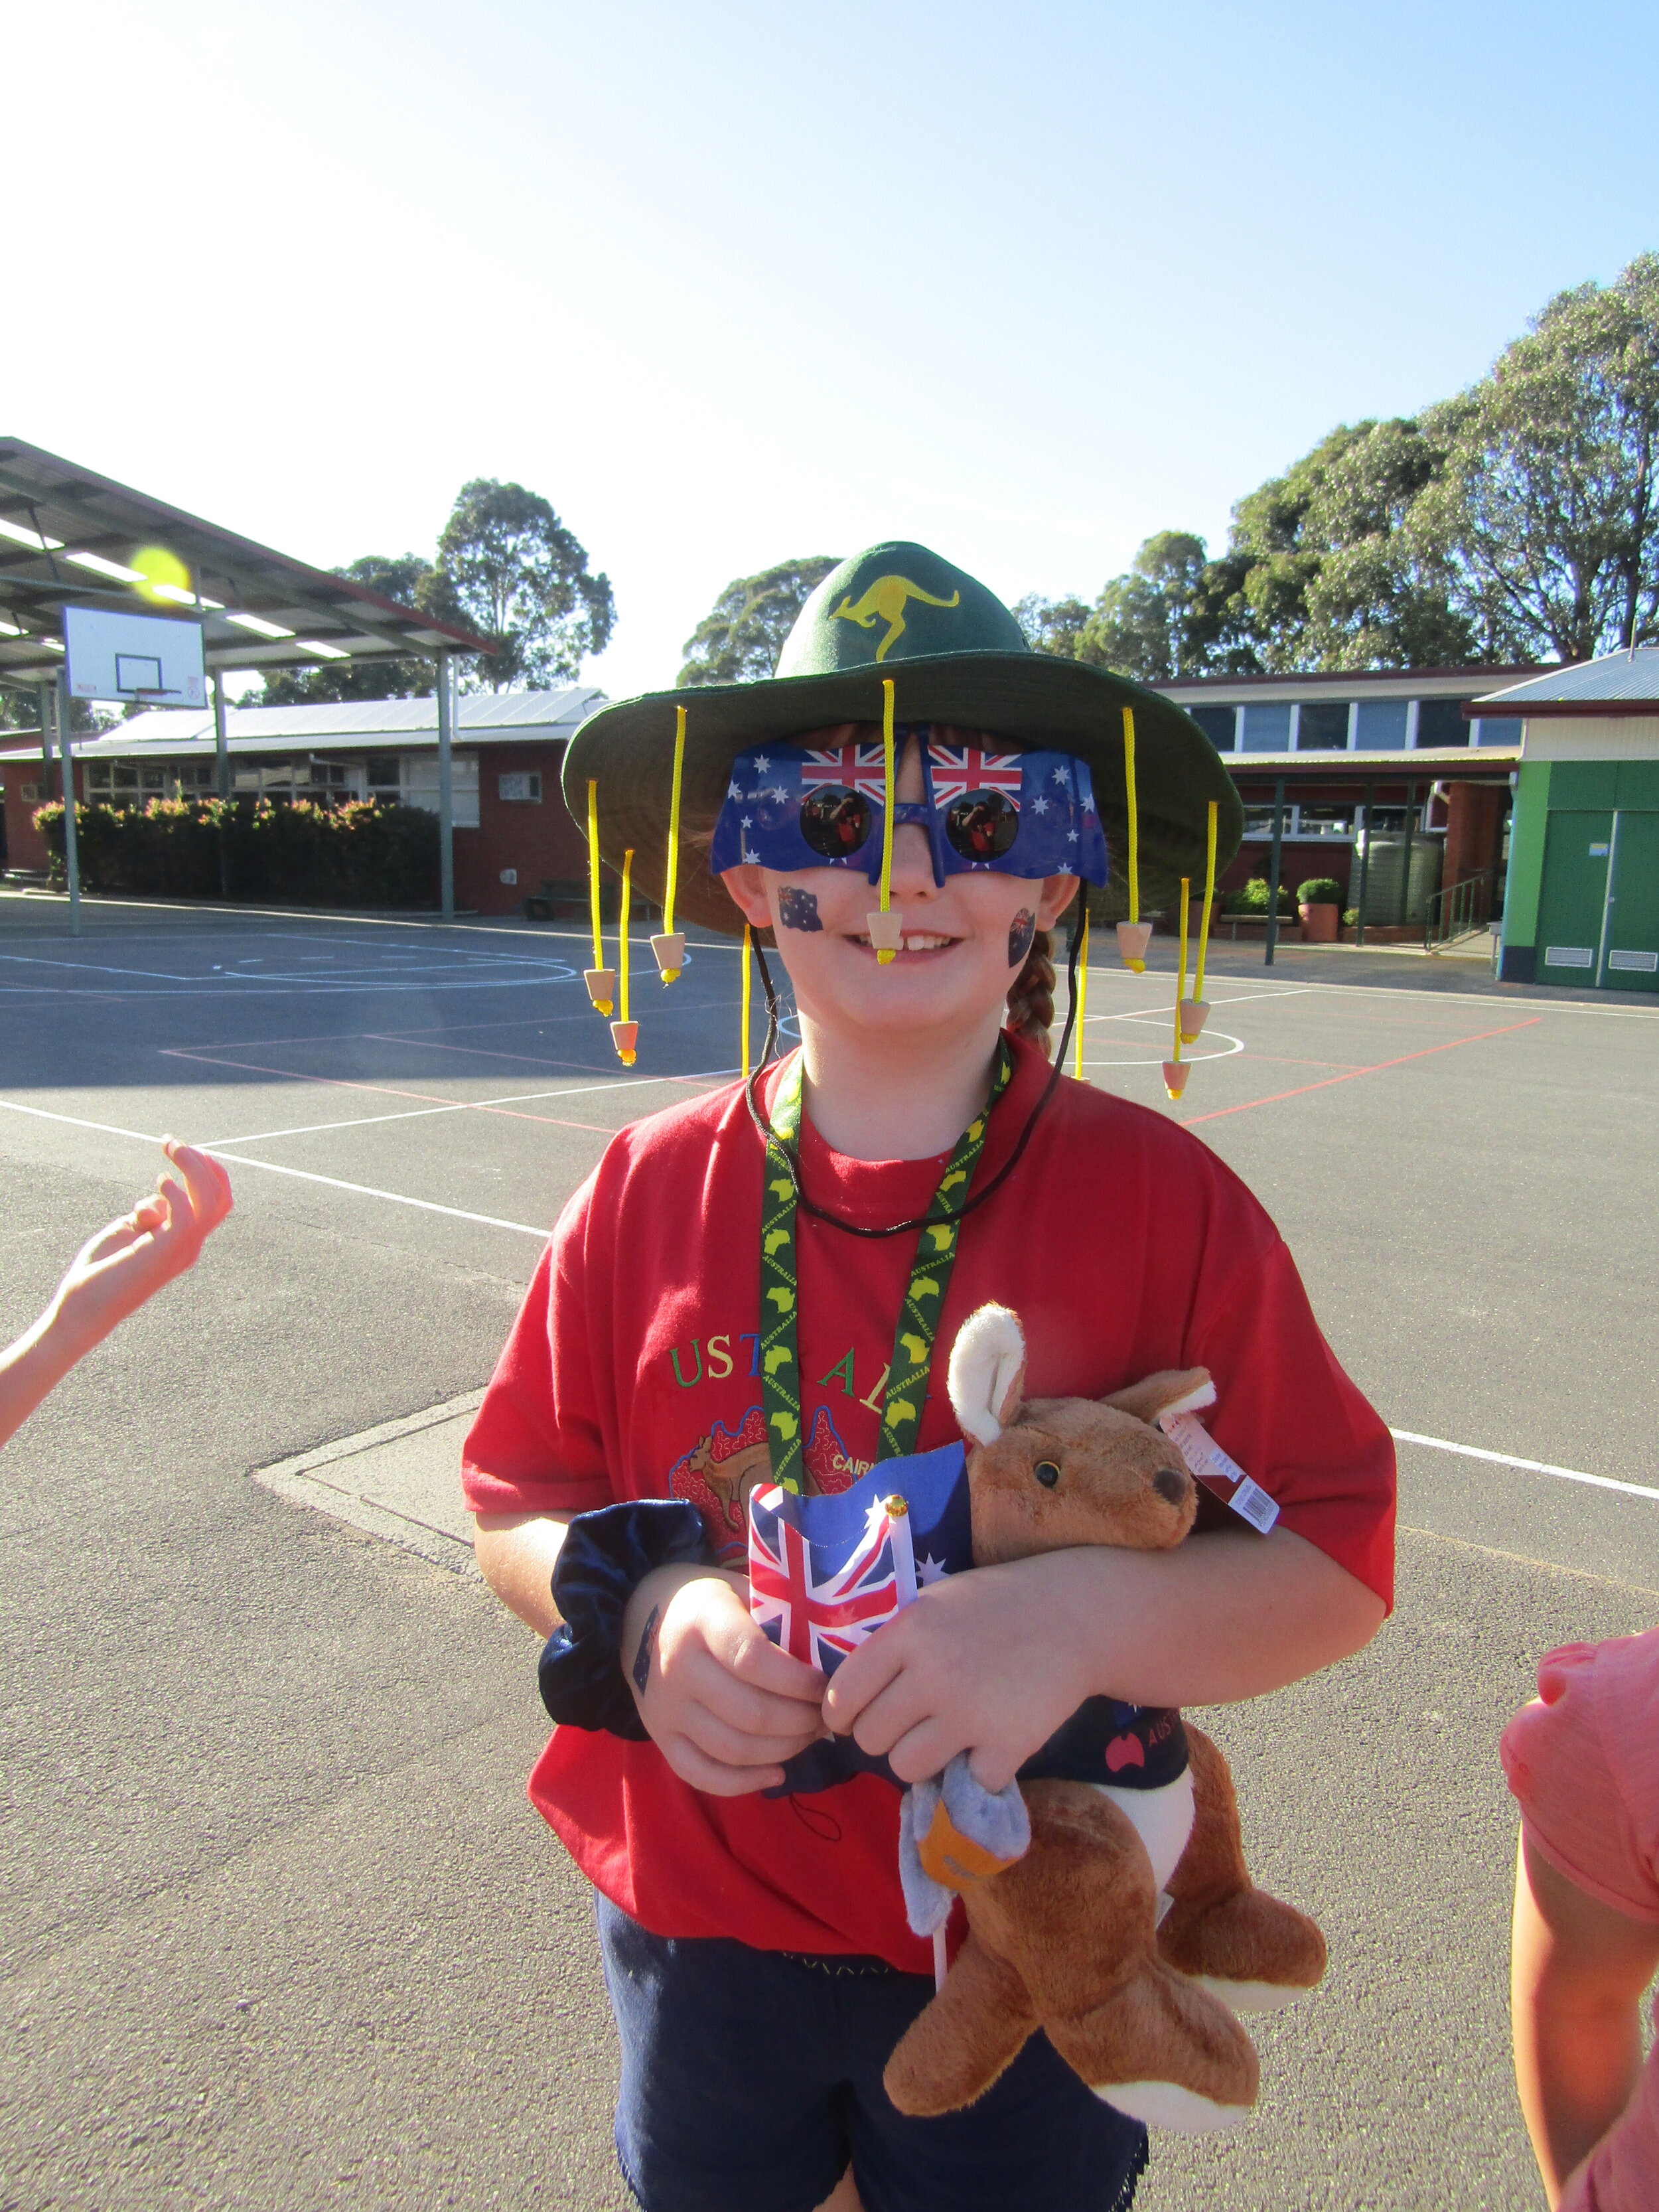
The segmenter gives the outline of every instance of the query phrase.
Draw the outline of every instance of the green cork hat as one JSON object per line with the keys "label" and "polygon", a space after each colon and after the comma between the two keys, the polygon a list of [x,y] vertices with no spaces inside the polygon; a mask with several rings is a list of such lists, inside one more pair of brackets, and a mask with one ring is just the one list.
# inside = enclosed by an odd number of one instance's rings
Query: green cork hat
{"label": "green cork hat", "polygon": [[600,852],[616,869],[632,848],[634,883],[660,903],[665,882],[678,708],[686,709],[676,916],[727,934],[740,934],[743,917],[707,864],[708,847],[736,755],[757,743],[787,741],[834,725],[882,721],[884,678],[893,678],[896,720],[980,729],[1030,748],[1067,751],[1088,762],[1111,860],[1112,881],[1089,902],[1099,920],[1127,915],[1127,805],[1123,708],[1133,710],[1139,892],[1143,912],[1176,903],[1183,876],[1200,894],[1206,873],[1208,802],[1217,802],[1217,877],[1238,850],[1243,813],[1235,787],[1206,736],[1187,714],[1148,688],[1105,670],[1033,650],[1011,611],[981,582],[916,543],[884,542],[842,562],[805,600],[769,681],[688,687],[607,704],[582,725],[568,747],[561,780],[567,805],[586,830],[590,780],[596,782]]}

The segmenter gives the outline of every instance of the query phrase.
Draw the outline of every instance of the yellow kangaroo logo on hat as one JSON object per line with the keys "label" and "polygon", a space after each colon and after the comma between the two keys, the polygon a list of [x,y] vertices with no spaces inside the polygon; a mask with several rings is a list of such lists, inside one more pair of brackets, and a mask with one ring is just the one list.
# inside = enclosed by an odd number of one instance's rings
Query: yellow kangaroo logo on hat
{"label": "yellow kangaroo logo on hat", "polygon": [[868,586],[855,606],[848,594],[832,618],[845,619],[869,629],[878,617],[890,626],[876,653],[875,660],[880,664],[892,642],[906,628],[902,611],[908,600],[914,599],[935,608],[953,609],[960,604],[959,589],[948,599],[935,597],[902,575],[891,574],[878,578]]}

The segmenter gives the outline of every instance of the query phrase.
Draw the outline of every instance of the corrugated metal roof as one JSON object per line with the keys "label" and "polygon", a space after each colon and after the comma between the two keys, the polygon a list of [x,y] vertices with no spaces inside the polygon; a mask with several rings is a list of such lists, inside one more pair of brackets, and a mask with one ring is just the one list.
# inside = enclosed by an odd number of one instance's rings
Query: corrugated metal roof
{"label": "corrugated metal roof", "polygon": [[[371,746],[416,750],[437,744],[435,698],[425,697],[227,709],[227,736],[233,754]],[[606,695],[592,687],[574,686],[557,690],[464,694],[458,702],[456,743],[545,743],[563,740],[605,702]],[[187,757],[215,751],[214,722],[210,710],[154,709],[131,718],[97,737],[77,738],[74,750],[82,759]],[[32,745],[0,754],[0,758],[39,758],[39,739]]]}
{"label": "corrugated metal roof", "polygon": [[[311,665],[337,657],[374,659],[452,650],[491,653],[493,647],[465,628],[395,601],[352,579],[324,572],[15,438],[0,439],[0,670],[25,684],[54,680],[62,664],[61,616],[67,604],[194,616],[203,623],[205,664],[209,670]],[[162,547],[184,564],[179,580],[135,599],[143,576],[130,564],[141,547]]]}
{"label": "corrugated metal roof", "polygon": [[1534,708],[1565,707],[1608,702],[1650,708],[1659,705],[1659,647],[1647,646],[1615,653],[1540,676],[1477,700],[1479,707],[1498,705],[1507,713],[1523,714]]}

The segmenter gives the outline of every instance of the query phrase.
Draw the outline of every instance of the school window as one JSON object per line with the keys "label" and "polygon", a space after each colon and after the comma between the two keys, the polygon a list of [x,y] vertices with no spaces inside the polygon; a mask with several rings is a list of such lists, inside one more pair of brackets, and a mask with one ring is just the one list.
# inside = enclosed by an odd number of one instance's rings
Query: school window
{"label": "school window", "polygon": [[514,771],[498,774],[498,799],[509,803],[540,803],[542,799],[542,778],[539,771]]}
{"label": "school window", "polygon": [[368,789],[376,795],[393,799],[398,796],[400,782],[399,761],[397,756],[376,756],[368,761],[367,775]]}
{"label": "school window", "polygon": [[1361,751],[1405,750],[1407,741],[1410,702],[1406,700],[1370,700],[1359,702],[1356,715],[1355,748]]}
{"label": "school window", "polygon": [[1425,699],[1419,702],[1416,743],[1419,748],[1466,746],[1471,742],[1473,726],[1463,714],[1464,701],[1440,699]]}
{"label": "school window", "polygon": [[1347,702],[1304,703],[1300,708],[1297,736],[1297,750],[1337,750],[1347,749],[1350,708]]}
{"label": "school window", "polygon": [[164,766],[106,761],[87,763],[87,787],[89,798],[118,807],[141,807],[150,799],[167,795],[167,773]]}
{"label": "school window", "polygon": [[1243,710],[1242,746],[1246,751],[1285,751],[1290,749],[1291,707],[1289,703],[1248,704]]}
{"label": "school window", "polygon": [[1236,749],[1237,710],[1232,707],[1197,707],[1188,711],[1218,751],[1229,751]]}
{"label": "school window", "polygon": [[[401,795],[403,802],[434,813],[440,811],[439,763],[434,751],[401,756]],[[477,754],[455,752],[452,758],[452,823],[457,829],[474,829],[479,827],[479,764]]]}

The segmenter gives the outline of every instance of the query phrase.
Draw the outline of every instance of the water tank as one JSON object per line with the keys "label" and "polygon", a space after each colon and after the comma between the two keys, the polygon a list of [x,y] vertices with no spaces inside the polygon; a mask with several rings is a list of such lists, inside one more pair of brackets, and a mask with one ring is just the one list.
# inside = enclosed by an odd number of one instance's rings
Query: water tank
{"label": "water tank", "polygon": [[1409,875],[1403,912],[1401,907],[1402,874],[1406,866],[1406,840],[1402,832],[1361,832],[1356,834],[1350,896],[1357,906],[1362,857],[1370,842],[1364,902],[1365,924],[1382,927],[1424,922],[1428,902],[1441,887],[1443,836],[1418,831],[1412,838],[1409,858]]}

